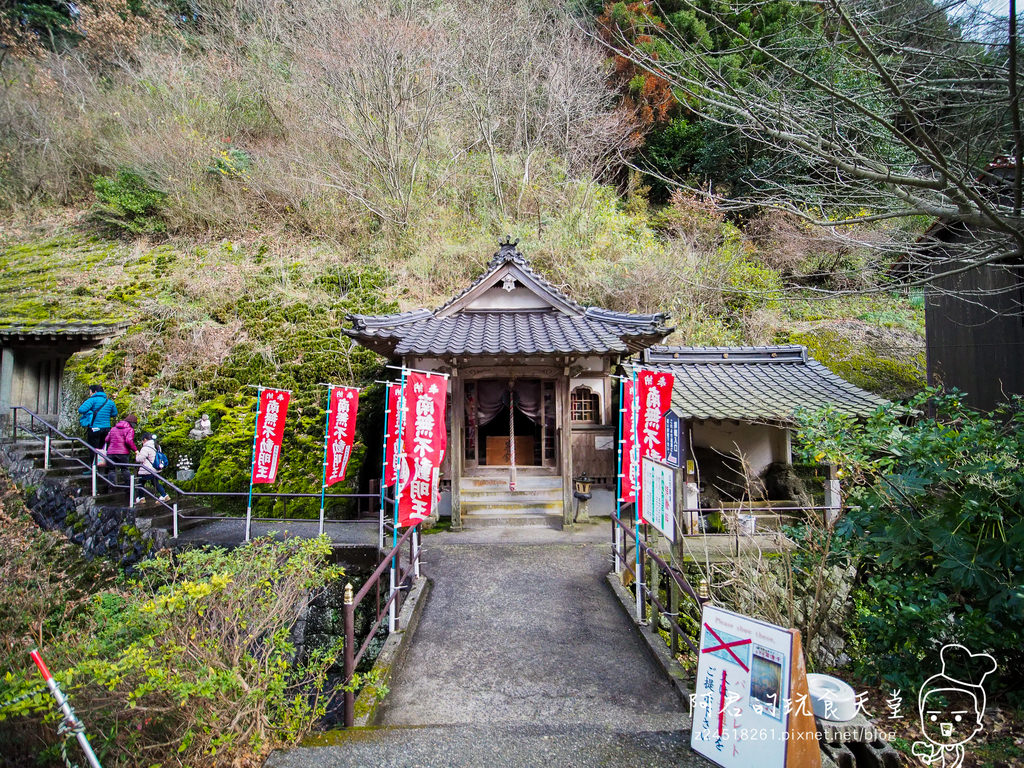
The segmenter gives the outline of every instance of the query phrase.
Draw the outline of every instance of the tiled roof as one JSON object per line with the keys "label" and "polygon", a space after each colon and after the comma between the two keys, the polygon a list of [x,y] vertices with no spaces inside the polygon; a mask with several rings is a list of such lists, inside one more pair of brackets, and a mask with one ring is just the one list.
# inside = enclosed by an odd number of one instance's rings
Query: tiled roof
{"label": "tiled roof", "polygon": [[423,310],[398,316],[351,316],[357,327],[345,332],[371,348],[399,355],[469,354],[474,355],[524,355],[558,353],[587,354],[631,352],[630,340],[638,349],[665,336],[655,316],[638,316],[587,310],[580,316],[571,316],[555,311],[501,312],[464,312],[441,319]]}
{"label": "tiled roof", "polygon": [[570,298],[553,284],[534,270],[525,257],[516,247],[518,242],[507,239],[499,243],[499,250],[495,252],[484,273],[465,289],[436,310],[435,314],[444,315],[481,284],[487,281],[493,273],[507,264],[514,264],[530,280],[534,283],[534,287],[557,304],[561,304],[570,311],[583,312],[585,308]]}
{"label": "tiled roof", "polygon": [[[417,355],[477,355],[498,356],[513,355],[633,353],[661,340],[670,332],[663,314],[637,315],[579,305],[533,270],[512,241],[502,242],[485,274],[457,296],[433,312],[423,309],[385,316],[348,315],[354,326],[343,332],[384,356]],[[508,274],[508,266],[517,281],[550,304],[542,309],[484,309],[470,308],[472,298],[503,274]]]}
{"label": "tiled roof", "polygon": [[72,341],[95,342],[119,334],[129,326],[128,322],[110,323],[70,322],[48,321],[35,323],[5,322],[0,320],[0,340],[12,342],[27,342],[40,343],[50,341]]}
{"label": "tiled roof", "polygon": [[791,423],[797,410],[815,410],[828,405],[843,413],[859,416],[866,416],[889,402],[846,381],[809,356],[805,347],[796,345],[756,347],[652,347],[644,352],[644,366],[671,371],[675,376],[673,407],[681,417],[692,419],[727,419],[764,423]]}

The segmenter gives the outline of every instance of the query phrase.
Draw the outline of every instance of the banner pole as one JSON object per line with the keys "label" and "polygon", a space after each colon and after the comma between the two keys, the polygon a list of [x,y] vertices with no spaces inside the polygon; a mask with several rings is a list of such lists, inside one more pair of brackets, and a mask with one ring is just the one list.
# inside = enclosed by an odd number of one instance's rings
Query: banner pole
{"label": "banner pole", "polygon": [[385,404],[384,437],[382,451],[382,472],[380,482],[380,501],[379,524],[378,547],[379,551],[383,552],[384,542],[384,526],[386,489],[385,482],[388,458],[387,453],[387,448],[390,412],[389,411],[390,394],[392,382],[385,382]]}
{"label": "banner pole", "polygon": [[643,619],[642,604],[643,578],[644,574],[640,571],[641,564],[640,526],[641,522],[642,486],[640,480],[640,460],[638,424],[638,383],[636,367],[631,367],[632,385],[632,422],[633,444],[631,448],[633,455],[630,462],[631,470],[635,467],[636,473],[633,478],[635,520],[634,529],[636,540],[636,605],[637,621],[641,623]]}
{"label": "banner pole", "polygon": [[327,385],[328,400],[325,418],[324,447],[322,473],[322,483],[320,499],[319,520],[319,535],[323,535],[324,531],[325,502],[327,467],[327,456],[330,424],[331,404],[331,398],[334,386],[331,384]]}
{"label": "banner pole", "polygon": [[[621,523],[621,517],[623,458],[622,442],[623,434],[623,416],[624,380],[619,378],[619,401],[617,463],[618,469],[616,481],[616,507],[615,512],[616,520]],[[613,544],[614,566],[616,575],[621,575],[623,558],[622,545],[623,533],[620,525],[615,525]]]}
{"label": "banner pole", "polygon": [[248,494],[244,540],[249,542],[251,534],[251,521],[252,503],[254,480],[254,473],[260,409],[260,403],[262,392],[265,388],[257,385],[257,390],[256,417],[254,427],[254,432],[252,454],[250,470],[250,481]]}
{"label": "banner pole", "polygon": [[[399,510],[401,491],[401,471],[404,465],[405,451],[403,430],[406,405],[406,388],[407,370],[403,366],[401,377],[400,393],[398,403],[398,414],[396,448],[396,454],[398,458],[398,466],[396,472],[396,482],[395,487],[393,537],[392,548],[396,547],[399,539]],[[389,631],[394,633],[397,619],[397,601],[392,598],[389,611]],[[397,566],[396,558],[393,554],[391,566],[391,593],[388,597],[393,597],[396,588]]]}

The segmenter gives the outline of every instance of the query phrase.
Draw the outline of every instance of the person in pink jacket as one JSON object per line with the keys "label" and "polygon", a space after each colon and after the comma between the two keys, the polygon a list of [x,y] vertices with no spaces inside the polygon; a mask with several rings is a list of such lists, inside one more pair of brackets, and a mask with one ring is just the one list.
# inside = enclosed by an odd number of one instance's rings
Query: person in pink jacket
{"label": "person in pink jacket", "polygon": [[116,484],[119,482],[119,478],[123,475],[127,484],[131,471],[131,467],[118,465],[127,465],[130,460],[130,456],[139,450],[134,441],[135,431],[137,421],[134,415],[129,414],[113,426],[106,436],[104,445],[106,453],[108,470],[107,474],[108,480]]}

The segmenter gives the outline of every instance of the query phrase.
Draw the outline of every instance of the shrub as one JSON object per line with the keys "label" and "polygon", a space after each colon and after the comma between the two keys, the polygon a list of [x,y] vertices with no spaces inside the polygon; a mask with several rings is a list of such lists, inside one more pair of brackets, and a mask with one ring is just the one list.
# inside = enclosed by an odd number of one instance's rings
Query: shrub
{"label": "shrub", "polygon": [[[43,632],[42,653],[84,722],[104,765],[235,765],[278,745],[293,742],[305,734],[325,711],[323,692],[327,671],[334,664],[335,647],[313,653],[298,661],[289,631],[307,598],[341,573],[339,568],[325,565],[330,543],[323,537],[313,540],[258,540],[232,551],[213,549],[160,554],[139,566],[138,578],[94,595],[78,618]],[[51,702],[39,695],[0,713],[0,744],[8,755],[28,758],[52,745],[56,725]],[[0,700],[9,700],[39,683],[23,649],[10,660],[12,671],[0,681]]]}
{"label": "shrub", "polygon": [[92,181],[97,200],[91,212],[91,220],[101,228],[115,234],[145,235],[166,233],[166,225],[160,216],[166,195],[149,187],[143,178],[133,171],[121,169],[115,177],[99,176]]}
{"label": "shrub", "polygon": [[993,653],[1001,667],[993,686],[1018,696],[1024,685],[1022,670],[1015,660],[1024,635],[1024,481],[1020,460],[1024,453],[1024,400],[1018,396],[988,415],[966,410],[959,394],[929,390],[909,402],[912,414],[935,413],[904,424],[908,412],[896,406],[884,408],[863,422],[829,411],[802,417],[800,439],[806,456],[836,464],[849,487],[848,514],[837,524],[837,534],[857,557],[861,577],[853,639],[860,650],[855,667],[863,677],[906,687],[909,682],[920,682],[921,659],[935,656],[943,643],[958,642],[977,652]]}

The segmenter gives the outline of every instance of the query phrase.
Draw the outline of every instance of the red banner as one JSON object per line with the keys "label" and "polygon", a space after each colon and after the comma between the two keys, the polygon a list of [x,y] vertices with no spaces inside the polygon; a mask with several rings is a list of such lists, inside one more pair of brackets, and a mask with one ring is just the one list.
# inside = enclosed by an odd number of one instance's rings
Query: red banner
{"label": "red banner", "polygon": [[325,485],[329,486],[344,479],[354,440],[359,394],[358,389],[347,387],[331,387],[330,392],[326,446],[326,464]]}
{"label": "red banner", "polygon": [[287,411],[290,395],[288,391],[273,389],[264,389],[260,392],[259,411],[256,428],[256,442],[255,459],[252,472],[252,484],[273,483],[276,479]]}
{"label": "red banner", "polygon": [[674,378],[672,374],[641,369],[637,375],[636,424],[638,447],[636,496],[638,520],[645,523],[650,522],[643,505],[642,478],[640,472],[640,458],[651,458],[664,462],[665,454],[665,427],[664,416],[670,408]]}
{"label": "red banner", "polygon": [[384,487],[391,487],[396,481],[398,462],[396,451],[398,441],[399,419],[399,402],[401,387],[399,383],[388,383],[387,388],[387,429],[385,449]]}
{"label": "red banner", "polygon": [[447,382],[444,376],[413,372],[408,374],[405,385],[405,414],[402,429],[402,448],[404,455],[403,479],[408,476],[408,481],[401,487],[399,499],[399,527],[418,524],[431,515],[438,493],[440,466],[446,444],[445,417]]}
{"label": "red banner", "polygon": [[665,427],[664,416],[670,410],[674,378],[673,374],[641,370],[638,374],[638,428],[641,456],[664,461],[665,455]]}
{"label": "red banner", "polygon": [[622,443],[621,458],[619,470],[621,477],[621,502],[626,503],[635,502],[637,495],[637,490],[639,483],[639,465],[638,454],[634,451],[635,446],[634,429],[635,424],[634,417],[633,381],[625,381],[622,388],[622,401],[620,405],[622,412]]}

